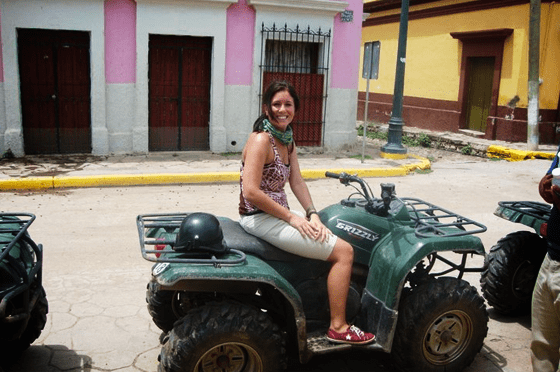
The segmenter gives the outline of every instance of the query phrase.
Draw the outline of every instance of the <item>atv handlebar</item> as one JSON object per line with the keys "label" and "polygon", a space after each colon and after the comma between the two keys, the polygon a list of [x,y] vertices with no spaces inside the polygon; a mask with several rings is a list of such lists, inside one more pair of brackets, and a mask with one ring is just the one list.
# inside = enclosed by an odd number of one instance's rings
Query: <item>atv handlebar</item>
{"label": "atv handlebar", "polygon": [[350,175],[344,172],[338,173],[327,171],[325,174],[326,177],[332,178],[339,179],[340,183],[345,185],[349,185],[349,183],[354,182],[358,183],[361,187],[364,196],[367,202],[371,204],[374,198],[369,187],[365,181],[361,178],[356,175]]}

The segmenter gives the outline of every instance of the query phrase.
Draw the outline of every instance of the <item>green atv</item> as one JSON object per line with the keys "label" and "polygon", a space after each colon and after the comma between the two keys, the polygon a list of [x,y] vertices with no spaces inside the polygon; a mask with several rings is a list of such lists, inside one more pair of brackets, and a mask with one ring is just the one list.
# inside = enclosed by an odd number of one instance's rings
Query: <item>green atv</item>
{"label": "green atv", "polygon": [[[486,226],[419,199],[396,197],[394,184],[381,184],[381,198],[374,198],[367,182],[356,176],[326,172],[326,176],[339,179],[342,184],[353,186],[357,191],[345,199],[320,211],[320,219],[335,234],[351,243],[355,251],[354,267],[347,304],[347,319],[362,329],[376,334],[376,343],[364,346],[333,344],[326,339],[326,332],[330,321],[326,281],[331,264],[289,254],[247,233],[234,220],[205,213],[149,214],[138,216],[137,222],[143,258],[157,263],[152,267],[152,278],[147,287],[148,309],[155,323],[162,331],[159,371],[278,371],[286,368],[288,361],[308,362],[312,356],[354,348],[391,353],[399,369],[413,371],[460,371],[470,364],[480,350],[487,333],[488,317],[484,301],[475,288],[462,278],[466,272],[480,272],[483,268],[467,268],[467,259],[471,254],[485,255],[483,244],[474,234],[486,232]],[[450,258],[458,255],[457,263]]]}
{"label": "green atv", "polygon": [[48,310],[48,304],[42,282],[43,249],[41,244],[37,245],[31,238],[27,230],[35,219],[35,215],[24,213],[0,213],[0,358],[4,361],[17,355],[26,349],[38,338],[46,323],[46,317]]}
{"label": "green atv", "polygon": [[499,240],[491,249],[485,259],[485,269],[481,276],[481,286],[483,294],[489,304],[498,312],[504,315],[525,315],[530,313],[532,293],[540,267],[547,251],[546,228],[552,207],[545,203],[526,201],[501,201],[494,214],[509,221],[527,226],[535,231],[519,231],[508,234]]}

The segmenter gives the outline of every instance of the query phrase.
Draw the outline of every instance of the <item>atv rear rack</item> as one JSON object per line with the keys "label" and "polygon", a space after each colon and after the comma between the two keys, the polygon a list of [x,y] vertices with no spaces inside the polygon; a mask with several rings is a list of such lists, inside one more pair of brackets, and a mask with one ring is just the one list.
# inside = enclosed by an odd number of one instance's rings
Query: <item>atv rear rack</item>
{"label": "atv rear rack", "polygon": [[[32,224],[36,217],[35,215],[27,213],[0,213],[0,261],[6,259],[12,249],[21,238],[26,234],[29,227]],[[42,257],[40,248],[39,250],[35,244],[30,244],[38,258],[39,261]],[[31,243],[31,239],[27,240]]]}
{"label": "atv rear rack", "polygon": [[0,321],[8,323],[14,323],[21,320],[29,318],[29,312],[23,312],[17,313],[7,316],[7,310],[11,300],[20,294],[25,293],[23,300],[23,308],[26,309],[30,308],[29,303],[33,307],[38,297],[38,291],[30,298],[27,291],[34,280],[41,288],[42,284],[42,271],[43,249],[42,244],[36,244],[30,237],[27,231],[29,227],[35,219],[35,215],[28,213],[0,213],[0,264],[13,265],[16,260],[12,251],[15,248],[26,250],[31,260],[23,271],[12,271],[20,280],[16,286],[11,288],[0,297]]}
{"label": "atv rear rack", "polygon": [[525,201],[502,201],[498,203],[499,206],[494,213],[496,215],[500,217],[506,217],[508,220],[510,216],[504,216],[505,211],[503,210],[508,210],[519,213],[523,215],[527,215],[538,219],[547,220],[549,219],[552,208],[549,204],[539,202]]}
{"label": "atv rear rack", "polygon": [[[188,252],[176,252],[173,248],[177,231],[185,217],[191,213],[176,213],[174,214],[151,214],[139,215],[137,218],[137,224],[141,250],[143,258],[149,261],[154,262],[212,265],[217,267],[222,266],[229,266],[243,264],[246,260],[246,254],[236,249],[230,249],[221,255],[225,257],[218,257],[212,252],[199,250]],[[165,230],[165,237],[155,237],[150,235],[157,233],[160,228]],[[146,246],[153,246],[161,249],[147,249]]]}
{"label": "atv rear rack", "polygon": [[436,237],[454,237],[484,233],[487,229],[485,225],[452,212],[440,207],[419,199],[413,198],[400,198],[409,209],[409,215],[416,223],[416,228],[415,232],[416,236],[425,238]]}

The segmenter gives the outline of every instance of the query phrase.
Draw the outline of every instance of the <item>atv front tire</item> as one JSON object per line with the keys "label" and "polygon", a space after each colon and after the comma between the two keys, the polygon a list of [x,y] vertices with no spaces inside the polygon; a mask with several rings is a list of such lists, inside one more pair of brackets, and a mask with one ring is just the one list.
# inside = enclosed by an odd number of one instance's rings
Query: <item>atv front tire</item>
{"label": "atv front tire", "polygon": [[415,289],[401,301],[398,321],[392,353],[396,365],[403,371],[428,372],[461,371],[466,367],[470,365],[481,348],[487,333],[488,317],[483,299],[478,293],[476,289],[464,280],[449,277],[435,278]]}
{"label": "atv front tire", "polygon": [[481,276],[481,285],[483,294],[487,301],[498,312],[504,315],[525,315],[530,313],[532,293],[540,267],[547,251],[547,244],[545,239],[534,233],[527,231],[519,231],[507,235],[499,240],[491,249],[485,260],[485,269]]}
{"label": "atv front tire", "polygon": [[177,322],[163,345],[160,356],[159,372],[219,371],[228,372],[275,372],[283,370],[285,349],[283,339],[278,328],[272,321],[267,314],[251,306],[227,301],[222,302],[210,303],[192,310],[183,318]]}

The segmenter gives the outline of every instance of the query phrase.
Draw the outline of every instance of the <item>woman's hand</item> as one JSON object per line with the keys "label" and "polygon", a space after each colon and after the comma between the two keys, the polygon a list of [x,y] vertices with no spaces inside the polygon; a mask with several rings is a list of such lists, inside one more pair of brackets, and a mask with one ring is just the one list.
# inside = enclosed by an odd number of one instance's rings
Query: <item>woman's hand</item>
{"label": "woman's hand", "polygon": [[309,219],[309,222],[313,227],[317,233],[315,238],[313,239],[323,242],[327,239],[328,235],[333,233],[322,223],[317,213],[312,213]]}
{"label": "woman's hand", "polygon": [[310,238],[322,242],[326,240],[329,233],[332,233],[322,223],[317,214],[312,214],[309,220],[294,214],[292,214],[289,222],[291,226],[295,228],[299,231],[302,236]]}

